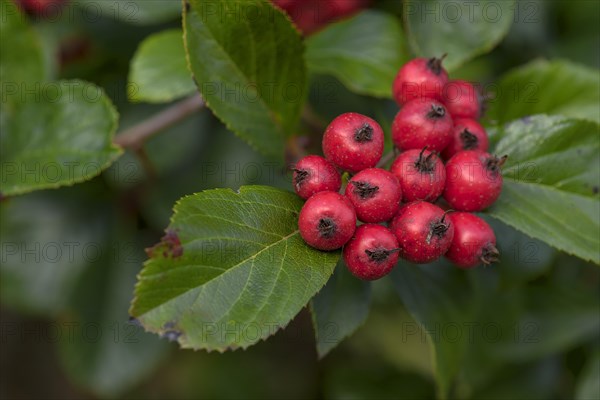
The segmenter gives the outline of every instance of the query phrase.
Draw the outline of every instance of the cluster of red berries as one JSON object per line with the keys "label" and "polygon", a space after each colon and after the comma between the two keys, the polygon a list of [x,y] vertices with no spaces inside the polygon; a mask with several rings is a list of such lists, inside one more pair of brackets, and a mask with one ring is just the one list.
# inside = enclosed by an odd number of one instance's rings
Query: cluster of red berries
{"label": "cluster of red berries", "polygon": [[[355,113],[346,113],[334,119],[324,133],[322,145],[325,158],[313,155],[302,158],[294,167],[293,183],[297,194],[307,200],[299,215],[299,231],[306,243],[315,248],[328,251],[344,247],[343,256],[350,271],[359,278],[369,280],[378,279],[390,272],[400,257],[414,263],[429,263],[444,255],[458,267],[468,268],[497,261],[496,236],[486,221],[471,213],[487,208],[499,197],[502,186],[501,167],[505,159],[487,153],[488,141],[486,131],[477,121],[481,112],[481,101],[471,83],[460,81],[449,81],[440,59],[417,58],[403,65],[393,85],[394,95],[401,107],[392,125],[392,138],[396,147],[402,151],[394,161],[389,171],[376,167],[381,160],[384,148],[384,134],[379,124],[369,117]],[[342,196],[339,192],[342,186],[341,170],[352,174]],[[441,207],[434,204],[441,195],[446,202]],[[356,228],[357,219],[363,223]]]}

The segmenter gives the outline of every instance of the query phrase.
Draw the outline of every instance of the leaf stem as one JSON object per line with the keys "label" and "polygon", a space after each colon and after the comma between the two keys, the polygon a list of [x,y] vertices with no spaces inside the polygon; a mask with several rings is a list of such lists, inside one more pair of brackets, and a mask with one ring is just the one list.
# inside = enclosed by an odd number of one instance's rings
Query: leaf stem
{"label": "leaf stem", "polygon": [[145,141],[159,132],[184,119],[205,106],[203,99],[199,94],[197,94],[188,98],[176,103],[144,121],[125,130],[117,135],[114,139],[114,143],[122,147],[137,150],[142,147]]}

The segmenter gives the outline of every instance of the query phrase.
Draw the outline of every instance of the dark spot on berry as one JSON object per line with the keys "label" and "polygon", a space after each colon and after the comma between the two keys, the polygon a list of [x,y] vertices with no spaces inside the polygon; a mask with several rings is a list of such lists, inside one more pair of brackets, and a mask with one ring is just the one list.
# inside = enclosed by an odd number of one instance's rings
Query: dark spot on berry
{"label": "dark spot on berry", "polygon": [[488,243],[487,245],[483,247],[482,251],[481,260],[484,265],[489,265],[495,262],[499,262],[499,252],[495,246],[491,243]]}
{"label": "dark spot on berry", "polygon": [[371,261],[378,262],[376,263],[381,263],[387,260],[388,257],[392,254],[399,251],[399,249],[388,250],[386,249],[377,249],[373,250],[365,250],[365,252]]}
{"label": "dark spot on berry", "polygon": [[368,123],[364,123],[361,127],[356,130],[354,137],[355,141],[359,142],[360,143],[370,142],[372,139],[373,133],[373,129]]}
{"label": "dark spot on berry", "polygon": [[431,106],[431,110],[427,113],[427,117],[431,119],[439,119],[444,117],[446,113],[446,112],[445,108],[441,105],[437,104],[432,104]]}
{"label": "dark spot on berry", "polygon": [[478,140],[477,136],[472,133],[465,128],[460,134],[460,139],[462,143],[462,148],[465,150],[471,150],[477,148],[478,144]]}
{"label": "dark spot on berry", "polygon": [[433,158],[436,154],[432,151],[427,157],[423,157],[424,153],[428,147],[426,145],[420,153],[418,159],[414,165],[419,172],[424,173],[430,173],[434,171],[435,163]]}
{"label": "dark spot on berry", "polygon": [[428,69],[432,71],[435,75],[439,75],[442,71],[442,63],[443,59],[447,56],[446,55],[445,53],[443,56],[439,58],[433,57],[428,60],[427,65]]}
{"label": "dark spot on berry", "polygon": [[322,218],[319,220],[318,229],[321,237],[328,239],[332,238],[335,234],[337,229],[337,227],[335,223],[332,219],[328,218]]}
{"label": "dark spot on berry", "polygon": [[365,200],[374,197],[377,192],[378,192],[379,188],[378,186],[372,186],[369,182],[361,181],[349,181],[354,187],[354,193],[358,195],[361,199]]}
{"label": "dark spot on berry", "polygon": [[296,174],[295,175],[295,185],[298,189],[299,188],[309,176],[310,174],[308,170],[294,169],[293,169]]}
{"label": "dark spot on berry", "polygon": [[159,255],[165,258],[180,258],[183,254],[183,248],[181,244],[180,240],[176,232],[172,230],[167,230],[165,235],[162,237],[160,242],[153,246],[145,250],[147,255],[151,258],[156,257]]}
{"label": "dark spot on berry", "polygon": [[433,221],[430,226],[430,230],[426,239],[427,244],[430,244],[433,237],[436,236],[439,238],[443,238],[450,226],[445,220],[447,212],[445,212],[441,219]]}
{"label": "dark spot on berry", "polygon": [[492,156],[486,160],[485,165],[486,169],[492,173],[497,174],[501,169],[501,168],[506,161],[508,157],[507,155],[504,156],[500,158],[499,158],[495,156]]}

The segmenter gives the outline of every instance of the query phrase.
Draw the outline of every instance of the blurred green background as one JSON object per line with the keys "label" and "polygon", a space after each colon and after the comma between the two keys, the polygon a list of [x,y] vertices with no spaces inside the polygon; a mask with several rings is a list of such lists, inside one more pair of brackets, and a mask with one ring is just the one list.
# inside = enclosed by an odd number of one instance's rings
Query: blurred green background
{"label": "blurred green background", "polygon": [[[0,371],[0,398],[235,398],[426,399],[436,396],[429,341],[404,309],[392,283],[384,279],[373,286],[371,314],[364,325],[323,360],[318,362],[309,312],[304,309],[285,330],[251,348],[223,354],[177,350],[177,345],[149,334],[127,320],[135,279],[145,258],[143,249],[157,243],[167,225],[174,202],[184,195],[215,187],[237,188],[245,184],[266,184],[288,189],[291,182],[282,165],[273,165],[232,134],[206,109],[149,140],[144,148],[152,166],[144,165],[135,154],[128,153],[95,180],[68,188],[40,192],[4,200],[1,206],[2,263],[0,281],[1,338]],[[600,378],[599,296],[600,272],[597,267],[560,253],[493,220],[503,255],[502,264],[464,276],[454,289],[470,301],[481,302],[478,324],[488,321],[510,339],[501,348],[493,333],[473,345],[453,393],[460,398],[507,398],[563,399],[588,398]],[[165,106],[128,103],[126,89],[129,61],[141,41],[150,34],[181,25],[179,20],[143,26],[128,24],[105,15],[90,22],[75,3],[56,20],[37,19],[33,22],[43,38],[48,57],[54,60],[56,78],[81,78],[103,86],[120,113],[120,131],[156,113]],[[491,83],[511,68],[537,58],[564,58],[596,68],[600,67],[600,1],[570,1],[521,1],[535,6],[538,19],[514,23],[508,36],[490,53],[470,61],[452,76]],[[348,110],[371,114],[389,125],[396,109],[394,103],[353,94],[332,77],[312,76],[310,103],[313,123],[321,124]],[[374,6],[401,16],[400,1],[377,1]],[[319,147],[313,135],[305,134],[310,147]],[[302,128],[310,133],[310,123]]]}

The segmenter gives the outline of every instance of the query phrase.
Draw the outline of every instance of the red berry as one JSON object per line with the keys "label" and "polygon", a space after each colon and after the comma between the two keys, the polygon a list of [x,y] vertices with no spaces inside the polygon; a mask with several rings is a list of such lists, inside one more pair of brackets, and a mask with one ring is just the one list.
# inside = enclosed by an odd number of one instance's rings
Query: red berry
{"label": "red berry", "polygon": [[478,119],[481,117],[483,109],[483,104],[481,95],[477,89],[469,82],[461,80],[455,80],[447,83],[443,92],[444,97],[443,100],[446,107],[453,118],[465,118]]}
{"label": "red berry", "polygon": [[444,189],[446,177],[446,170],[441,160],[434,152],[428,151],[424,148],[423,150],[414,149],[406,151],[400,154],[393,163],[390,170],[398,178],[402,191],[403,200],[408,203],[417,200],[435,201],[442,193]]}
{"label": "red berry", "polygon": [[334,165],[322,157],[314,155],[310,155],[303,158],[295,165],[293,178],[294,188],[297,194],[304,199],[307,199],[317,192],[328,191],[338,192],[341,187],[341,177]]}
{"label": "red berry", "polygon": [[391,173],[385,170],[377,168],[369,168],[360,172],[350,179],[346,188],[345,193],[354,206],[358,219],[364,222],[368,222],[373,223],[386,221],[392,218],[398,211],[402,197],[402,193],[400,185],[397,178]]}
{"label": "red berry", "polygon": [[448,74],[441,65],[443,57],[441,58],[417,58],[410,61],[403,66],[399,71],[393,83],[393,95],[399,105],[404,104],[410,100],[424,97],[433,98],[441,101],[444,87],[448,81]]}
{"label": "red berry", "polygon": [[299,217],[299,230],[301,235],[305,242],[311,246],[320,250],[334,250],[342,247],[352,236],[355,230],[356,224],[356,214],[352,205],[349,200],[340,194],[335,192],[319,192],[308,199],[301,210]]}
{"label": "red berry", "polygon": [[428,263],[437,259],[445,253],[451,245],[454,234],[454,226],[447,218],[446,213],[439,207],[430,203],[422,201],[416,201],[408,204],[402,207],[397,215],[392,221],[391,228],[398,240],[400,251],[400,256],[414,263]]}
{"label": "red berry", "polygon": [[442,154],[445,159],[448,159],[458,152],[464,150],[479,150],[485,152],[488,150],[489,143],[487,134],[484,128],[475,120],[466,118],[454,119],[454,127],[452,131],[452,139],[448,147],[444,150]]}
{"label": "red berry", "polygon": [[365,224],[358,227],[353,237],[345,246],[343,252],[344,261],[352,274],[361,279],[366,280],[376,280],[388,274],[398,261],[398,242],[394,234],[388,229],[380,225],[372,224]]}
{"label": "red berry", "polygon": [[295,6],[296,2],[297,4],[299,2],[296,0],[271,0],[274,4],[283,9],[286,10],[290,8]]}
{"label": "red berry", "polygon": [[458,211],[480,211],[492,205],[500,195],[503,181],[501,172],[501,168],[507,157],[498,158],[485,152],[468,150],[456,153],[446,164],[446,184],[443,196],[451,208]]}
{"label": "red berry", "polygon": [[442,103],[436,100],[428,98],[421,98],[412,100],[406,103],[398,113],[393,121],[392,130],[392,138],[395,145],[403,150],[428,148],[429,150],[441,152],[451,141],[451,133],[453,126],[452,120]]}
{"label": "red berry", "polygon": [[17,4],[27,13],[34,16],[40,16],[49,18],[53,18],[59,16],[59,13],[62,7],[66,4],[67,0],[17,0]]}
{"label": "red berry", "polygon": [[[368,7],[370,0],[326,0],[329,4],[332,16],[335,19],[339,18],[344,17],[357,12],[366,7]],[[317,0],[322,2],[324,0]]]}
{"label": "red berry", "polygon": [[382,155],[384,147],[384,136],[383,131],[378,123],[369,117],[356,113],[345,113],[334,119],[327,128],[323,137],[323,150],[326,158],[342,169],[355,173],[367,168],[375,167]]}
{"label": "red berry", "polygon": [[272,2],[287,12],[298,28],[305,34],[309,34],[332,22],[337,19],[354,13],[368,6],[369,0],[272,0]]}
{"label": "red berry", "polygon": [[290,0],[272,0],[272,2],[285,11],[301,33],[307,35],[317,30],[326,24],[328,19],[330,18],[328,10],[317,1],[313,0],[298,1]]}
{"label": "red berry", "polygon": [[496,244],[496,238],[493,230],[484,220],[473,214],[465,212],[452,212],[447,217],[454,226],[454,237],[449,250],[445,255],[448,259],[458,266],[464,268],[472,268],[482,263],[488,265],[497,261],[499,253],[495,246]]}

